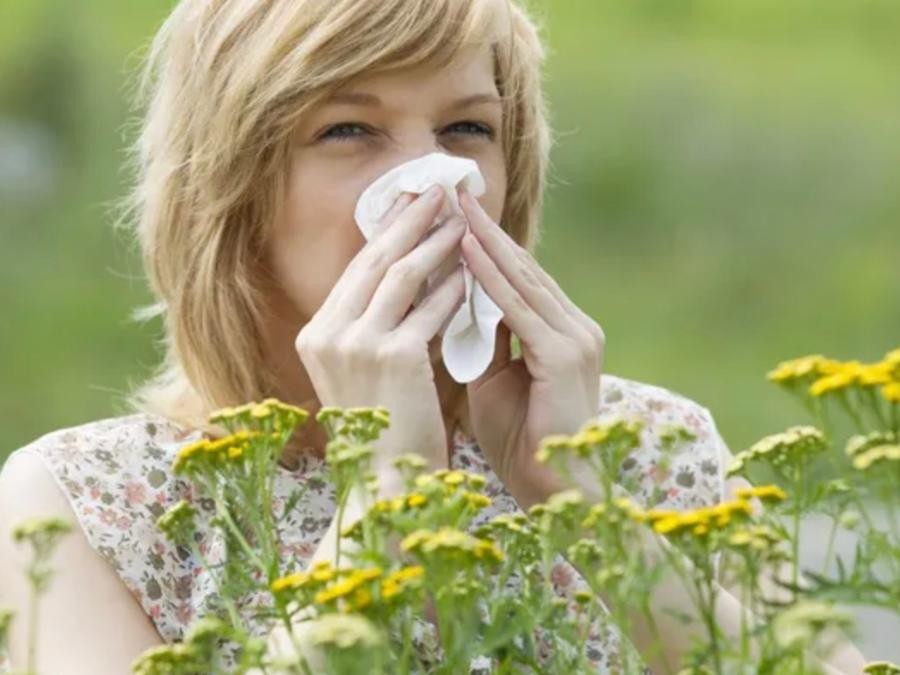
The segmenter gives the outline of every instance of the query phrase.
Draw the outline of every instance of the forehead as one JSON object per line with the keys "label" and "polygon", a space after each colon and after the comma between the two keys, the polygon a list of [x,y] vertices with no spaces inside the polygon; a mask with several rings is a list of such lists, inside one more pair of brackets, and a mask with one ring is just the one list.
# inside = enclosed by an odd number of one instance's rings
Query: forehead
{"label": "forehead", "polygon": [[437,95],[450,98],[478,93],[496,93],[494,59],[490,45],[465,47],[457,53],[451,61],[445,64],[424,63],[412,66],[357,76],[334,93],[338,97],[349,92],[365,92],[382,96],[401,95],[413,93],[421,95]]}

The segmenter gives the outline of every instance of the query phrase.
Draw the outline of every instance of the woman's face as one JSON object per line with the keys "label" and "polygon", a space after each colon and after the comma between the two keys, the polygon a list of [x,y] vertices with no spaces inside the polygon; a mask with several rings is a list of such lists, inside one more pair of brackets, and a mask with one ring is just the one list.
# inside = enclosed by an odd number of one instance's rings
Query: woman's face
{"label": "woman's face", "polygon": [[475,159],[485,179],[488,191],[478,200],[495,221],[500,221],[506,195],[506,172],[500,134],[502,116],[489,48],[472,48],[442,70],[424,66],[359,78],[305,116],[295,132],[284,215],[275,226],[268,253],[270,270],[275,276],[281,297],[275,300],[279,321],[289,321],[296,333],[313,316],[352,259],[366,242],[354,220],[355,204],[365,188],[388,169],[410,160],[436,151]]}

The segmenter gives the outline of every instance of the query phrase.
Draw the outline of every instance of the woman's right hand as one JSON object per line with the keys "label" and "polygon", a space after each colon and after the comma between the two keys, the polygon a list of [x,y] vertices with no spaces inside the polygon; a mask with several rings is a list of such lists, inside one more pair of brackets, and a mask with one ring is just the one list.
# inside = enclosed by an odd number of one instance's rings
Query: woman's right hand
{"label": "woman's right hand", "polygon": [[417,197],[405,192],[385,215],[362,250],[352,259],[321,307],[297,335],[294,346],[307,371],[322,407],[386,406],[390,414],[390,425],[376,442],[373,468],[378,475],[391,471],[391,459],[406,452],[418,452],[435,468],[447,465],[447,438],[429,353],[429,342],[443,329],[462,301],[465,286],[459,263],[410,310],[420,286],[457,251],[466,228],[464,219],[457,215],[423,239],[441,208],[446,195],[439,185]]}

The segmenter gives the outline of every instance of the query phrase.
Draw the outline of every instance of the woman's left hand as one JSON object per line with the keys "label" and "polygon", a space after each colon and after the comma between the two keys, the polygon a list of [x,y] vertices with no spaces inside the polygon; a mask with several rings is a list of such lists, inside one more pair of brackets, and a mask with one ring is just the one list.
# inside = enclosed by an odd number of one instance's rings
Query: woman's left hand
{"label": "woman's left hand", "polygon": [[[482,376],[467,384],[470,418],[474,434],[489,464],[522,508],[546,499],[553,491],[564,487],[551,469],[534,460],[541,439],[552,434],[573,434],[599,411],[599,387],[606,337],[598,324],[577,307],[529,253],[498,226],[468,192],[460,189],[460,203],[471,228],[462,241],[463,256],[472,274],[505,315],[498,327],[494,359]],[[520,339],[522,357],[511,358],[510,330]]]}

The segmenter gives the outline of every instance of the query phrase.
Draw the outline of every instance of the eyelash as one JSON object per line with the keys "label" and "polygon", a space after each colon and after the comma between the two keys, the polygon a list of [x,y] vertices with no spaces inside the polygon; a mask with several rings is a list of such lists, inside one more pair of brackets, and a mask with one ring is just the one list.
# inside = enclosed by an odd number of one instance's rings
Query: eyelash
{"label": "eyelash", "polygon": [[[357,128],[368,132],[367,126],[356,122],[344,122],[332,126],[320,135],[319,139],[330,141],[345,142],[361,136],[364,134],[332,134],[336,129]],[[470,125],[476,129],[472,134],[484,136],[487,140],[493,140],[494,136],[494,131],[491,126],[477,122],[466,120],[451,124],[448,128],[460,125]]]}

